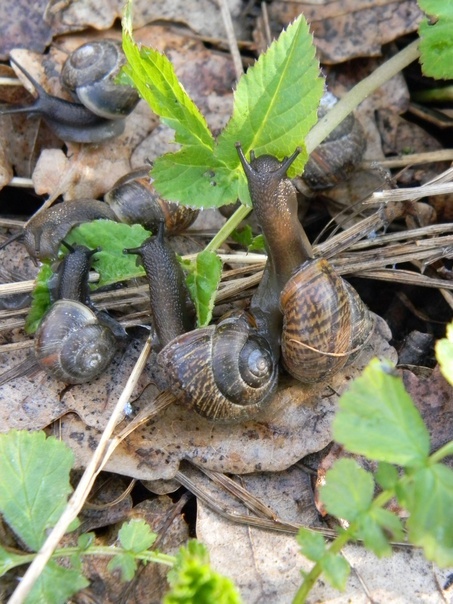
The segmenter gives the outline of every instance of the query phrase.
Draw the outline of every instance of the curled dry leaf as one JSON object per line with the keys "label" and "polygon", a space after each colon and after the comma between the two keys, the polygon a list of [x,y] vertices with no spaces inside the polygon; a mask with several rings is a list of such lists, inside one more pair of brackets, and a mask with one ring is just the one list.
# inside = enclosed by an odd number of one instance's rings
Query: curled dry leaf
{"label": "curled dry leaf", "polygon": [[[175,476],[181,460],[187,459],[198,465],[221,472],[246,473],[257,471],[277,471],[288,467],[307,454],[321,449],[331,441],[330,425],[339,395],[346,388],[349,381],[359,375],[371,358],[375,356],[396,360],[396,353],[389,343],[390,333],[384,321],[377,317],[374,332],[362,353],[351,366],[335,375],[327,384],[303,385],[289,378],[283,379],[277,393],[259,418],[233,426],[216,424],[177,404],[171,405],[160,415],[135,431],[121,444],[106,467],[111,471],[145,480],[170,479]],[[85,466],[90,457],[92,444],[100,437],[93,428],[86,429],[81,421],[72,415],[61,419],[61,437],[73,448],[79,468]],[[124,422],[118,429],[126,427]],[[134,411],[139,406],[134,403]],[[141,401],[140,407],[147,402]]]}

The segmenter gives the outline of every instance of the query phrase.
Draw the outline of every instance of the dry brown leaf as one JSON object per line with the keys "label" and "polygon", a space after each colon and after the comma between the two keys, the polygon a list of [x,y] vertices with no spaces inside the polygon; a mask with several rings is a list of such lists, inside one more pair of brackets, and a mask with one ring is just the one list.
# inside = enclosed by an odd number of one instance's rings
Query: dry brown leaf
{"label": "dry brown leaf", "polygon": [[332,2],[315,3],[311,2],[277,1],[270,4],[269,9],[270,17],[283,27],[303,13],[311,27],[319,54],[322,63],[331,64],[339,63],[353,58],[367,56],[380,56],[383,46],[401,36],[415,31],[423,15],[415,0],[337,0]]}
{"label": "dry brown leaf", "polygon": [[18,47],[22,47],[39,52],[43,52],[45,48],[50,42],[52,38],[51,28],[44,18],[45,11],[47,4],[47,0],[37,0],[31,3],[27,0],[18,0],[13,2],[4,2],[0,3],[0,60],[6,60],[11,49]]}
{"label": "dry brown leaf", "polygon": [[[134,28],[138,28],[155,21],[163,20],[186,24],[196,33],[209,37],[224,38],[225,33],[223,24],[217,4],[207,0],[152,0],[134,0],[133,13]],[[121,18],[124,8],[124,0],[79,0],[75,3],[71,2],[63,7],[58,0],[50,0],[46,14],[52,18],[52,30],[54,35],[69,32],[81,31],[89,27],[100,30],[108,29],[113,26],[115,20]],[[228,0],[228,5],[233,18],[236,22],[237,31],[242,32],[243,24],[240,19],[242,5],[240,0]]]}
{"label": "dry brown leaf", "polygon": [[[145,480],[168,479],[175,477],[181,460],[187,459],[198,465],[221,472],[242,473],[261,471],[278,471],[288,467],[309,453],[323,449],[331,440],[330,424],[335,411],[338,398],[353,378],[357,377],[372,357],[377,356],[395,361],[396,353],[388,343],[390,333],[384,321],[377,317],[375,332],[362,353],[355,363],[333,377],[328,384],[303,385],[289,378],[282,378],[278,392],[256,420],[234,425],[224,425],[211,422],[199,416],[193,411],[176,404],[169,407],[158,417],[136,430],[118,447],[106,468],[110,471]],[[93,428],[87,428],[72,414],[61,419],[61,437],[74,450],[77,467],[84,467],[91,456],[93,443],[100,437]],[[138,403],[133,403],[134,411],[139,409]],[[125,427],[124,421],[117,429]],[[147,402],[141,400],[141,407]]]}

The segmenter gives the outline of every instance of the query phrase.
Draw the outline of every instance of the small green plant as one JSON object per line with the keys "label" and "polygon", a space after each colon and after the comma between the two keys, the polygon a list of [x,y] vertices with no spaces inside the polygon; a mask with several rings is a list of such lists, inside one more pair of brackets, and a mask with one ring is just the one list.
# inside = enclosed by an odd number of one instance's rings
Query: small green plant
{"label": "small green plant", "polygon": [[432,18],[423,20],[419,26],[421,62],[423,73],[428,76],[438,79],[451,79],[453,76],[453,46],[451,33],[453,28],[453,6],[451,2],[447,0],[418,0],[419,7]]}
{"label": "small green plant", "polygon": [[[405,533],[409,543],[423,548],[426,558],[443,567],[453,565],[453,471],[441,462],[446,456],[453,454],[453,440],[431,455],[428,431],[418,411],[391,364],[374,359],[340,399],[339,408],[333,423],[334,440],[344,445],[346,450],[380,462],[375,476],[361,468],[356,461],[349,459],[338,460],[326,474],[326,483],[321,489],[321,500],[329,513],[348,522],[348,528],[340,531],[338,536],[328,547],[322,535],[303,529],[298,532],[298,539],[302,553],[315,564],[311,571],[305,574],[303,583],[294,600],[296,604],[303,602],[321,574],[337,589],[344,589],[351,568],[339,552],[348,541],[362,540],[365,546],[379,557],[392,554],[391,540],[402,541]],[[436,350],[441,370],[449,382],[453,384],[453,324],[448,327],[447,338],[437,343]],[[404,528],[399,518],[384,507],[393,497],[410,515]],[[376,482],[381,491],[375,496]]]}
{"label": "small green plant", "polygon": [[[231,581],[215,572],[209,565],[209,556],[203,544],[191,540],[174,556],[150,550],[157,536],[143,520],[135,519],[123,524],[118,533],[118,545],[101,546],[94,544],[94,533],[81,534],[76,546],[57,549],[26,600],[27,604],[46,602],[46,604],[63,604],[74,594],[90,584],[81,572],[81,557],[86,556],[111,556],[108,566],[109,571],[119,571],[123,582],[133,580],[139,563],[153,562],[165,565],[172,569],[169,578],[171,589],[164,599],[165,604],[213,603],[238,604],[240,599]],[[2,471],[0,475],[0,511],[8,525],[30,552],[37,552],[46,539],[46,533],[57,521],[66,505],[71,490],[69,475],[73,462],[73,454],[65,444],[40,432],[12,431],[7,434],[0,435],[0,455],[2,459]],[[0,546],[0,577],[15,568],[31,562],[35,558],[35,553],[21,553]],[[69,558],[70,566],[61,566],[56,559]]]}

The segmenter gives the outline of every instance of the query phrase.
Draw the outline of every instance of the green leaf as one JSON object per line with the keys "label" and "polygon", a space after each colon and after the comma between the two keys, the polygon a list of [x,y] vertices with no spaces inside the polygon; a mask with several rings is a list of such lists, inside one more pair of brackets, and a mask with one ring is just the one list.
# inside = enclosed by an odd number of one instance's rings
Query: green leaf
{"label": "green leaf", "polygon": [[78,537],[77,544],[80,550],[87,550],[90,546],[94,544],[95,537],[95,533],[89,532],[91,533],[86,533],[82,534]]}
{"label": "green leaf", "polygon": [[[303,146],[305,137],[317,120],[317,110],[323,91],[324,81],[319,75],[319,65],[316,59],[314,45],[305,18],[301,14],[279,37],[239,81],[235,94],[233,116],[225,129],[219,137],[216,157],[229,167],[238,171],[241,179],[245,178],[240,168],[234,143],[240,141],[246,155],[253,149],[257,156],[266,153],[282,158],[291,155],[297,146]],[[300,174],[307,159],[307,154],[302,152],[288,172],[290,176]],[[249,203],[249,197],[245,198],[241,196],[243,203]]]}
{"label": "green leaf", "polygon": [[143,519],[133,519],[130,521],[123,524],[118,533],[118,536],[121,544],[124,549],[137,554],[142,552],[150,548],[157,538],[156,534],[152,532],[150,526]]}
{"label": "green leaf", "polygon": [[0,576],[2,576],[12,569],[25,563],[24,560],[24,556],[20,554],[16,554],[7,550],[0,546]]}
{"label": "green leaf", "polygon": [[326,553],[326,545],[324,537],[320,534],[302,527],[298,530],[297,541],[301,548],[301,552],[305,557],[314,562],[318,562]]}
{"label": "green leaf", "polygon": [[247,251],[264,251],[265,249],[264,237],[261,235],[254,236],[250,225],[246,225],[246,226],[240,229],[235,229],[229,236],[236,242],[249,250]]}
{"label": "green leaf", "polygon": [[0,474],[0,511],[11,528],[29,548],[37,552],[46,538],[46,531],[56,523],[66,505],[68,496],[72,489],[69,482],[69,475],[73,462],[73,452],[62,442],[52,437],[46,438],[44,432],[11,431],[0,435],[0,459],[2,459],[2,468]]}
{"label": "green leaf", "polygon": [[352,383],[348,391],[343,394],[339,401],[339,410],[333,422],[333,430],[334,438],[352,452],[364,455],[371,459],[407,466],[419,466],[427,463],[430,445],[428,432],[418,411],[404,387],[401,379],[393,374],[393,368],[391,364],[374,359],[370,363],[361,376]]}
{"label": "green leaf", "polygon": [[399,501],[406,507],[410,514],[407,524],[410,541],[416,545],[423,547],[426,558],[433,561],[441,567],[453,566],[453,470],[442,464],[435,464],[429,467],[417,470],[411,477],[409,484],[403,483],[397,492]]}
{"label": "green leaf", "polygon": [[449,383],[453,386],[453,323],[450,323],[447,327],[447,338],[443,339],[437,341],[435,347],[436,357],[438,361],[440,368],[442,374]]}
{"label": "green leaf", "polygon": [[107,565],[108,570],[112,573],[116,570],[119,570],[121,575],[121,580],[124,582],[130,581],[134,578],[137,567],[137,561],[133,553],[128,552],[125,552],[114,555]]}
{"label": "green leaf", "polygon": [[378,484],[384,489],[393,489],[398,481],[399,478],[397,469],[392,465],[388,464],[384,462],[379,462],[377,470],[375,474],[375,479]]}
{"label": "green leaf", "polygon": [[176,564],[169,573],[167,578],[172,590],[164,596],[163,604],[239,604],[241,600],[232,582],[226,578],[212,570],[209,564],[209,555],[204,545],[199,542],[192,540],[178,552]]}
{"label": "green leaf", "polygon": [[205,250],[197,255],[196,260],[184,266],[190,271],[186,281],[196,308],[198,328],[209,324],[212,316],[212,310],[214,306],[216,292],[220,281],[222,269],[222,264],[221,260],[215,252]]}
{"label": "green leaf", "polygon": [[438,79],[449,79],[453,77],[453,42],[451,34],[453,27],[453,17],[440,17],[435,24],[430,24],[427,19],[420,23],[419,32],[421,39],[419,47],[421,55],[422,70],[425,75],[431,77]]}
{"label": "green leaf", "polygon": [[329,552],[319,561],[327,579],[334,588],[342,591],[346,588],[346,584],[350,571],[350,566],[343,556]]}
{"label": "green leaf", "polygon": [[61,567],[53,561],[49,561],[40,575],[37,580],[26,600],[26,604],[64,604],[77,592],[89,585],[89,581],[76,570]]}
{"label": "green leaf", "polygon": [[372,475],[359,466],[357,462],[351,459],[339,459],[326,474],[326,483],[321,487],[320,496],[329,513],[339,518],[343,518],[351,522],[357,519],[361,514],[369,509],[372,501],[374,490],[374,481]]}
{"label": "green leaf", "polygon": [[50,290],[49,292],[48,281],[54,273],[49,263],[44,262],[41,267],[36,277],[34,289],[32,295],[32,301],[30,310],[26,318],[25,329],[28,334],[33,334],[36,330],[42,317],[51,305]]}
{"label": "green leaf", "polygon": [[123,48],[129,64],[124,67],[125,72],[136,87],[140,94],[148,103],[155,113],[160,116],[162,121],[175,130],[175,142],[196,147],[204,147],[211,151],[214,146],[214,140],[203,116],[178,80],[172,64],[166,56],[153,49],[144,47],[139,49],[132,39],[132,0],[126,3],[123,20]]}
{"label": "green leaf", "polygon": [[380,557],[389,556],[392,551],[387,538],[378,522],[370,515],[364,515],[360,520],[360,525],[357,536],[363,540],[366,547]]}
{"label": "green leaf", "polygon": [[423,11],[428,14],[453,18],[453,3],[448,0],[418,0],[418,4]]}
{"label": "green leaf", "polygon": [[137,261],[136,256],[124,254],[123,249],[138,247],[152,234],[140,225],[130,225],[104,220],[96,220],[91,222],[82,224],[72,230],[66,240],[70,244],[76,243],[92,249],[100,247],[101,251],[96,254],[93,263],[93,269],[99,273],[100,278],[94,289],[129,279],[144,276],[144,269]]}

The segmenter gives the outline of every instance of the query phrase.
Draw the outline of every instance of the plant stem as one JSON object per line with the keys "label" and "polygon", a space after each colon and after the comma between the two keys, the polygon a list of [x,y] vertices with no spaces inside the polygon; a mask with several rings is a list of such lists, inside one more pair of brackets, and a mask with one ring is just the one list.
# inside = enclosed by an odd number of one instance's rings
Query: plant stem
{"label": "plant stem", "polygon": [[[306,137],[305,144],[309,154],[365,99],[373,92],[418,58],[420,54],[418,48],[419,40],[417,39],[384,63],[371,74],[353,87],[313,128]],[[245,206],[241,206],[222,227],[206,248],[213,251],[219,248],[237,226],[248,214],[252,208]]]}
{"label": "plant stem", "polygon": [[450,441],[434,453],[429,457],[429,462],[433,464],[439,462],[444,458],[449,455],[453,455],[453,441]]}
{"label": "plant stem", "polygon": [[[323,571],[321,561],[318,561],[306,576],[301,586],[294,597],[292,604],[304,604],[309,593],[322,573]],[[343,547],[352,539],[357,528],[356,523],[352,523],[348,529],[340,534],[331,544],[327,552],[330,553],[336,554],[340,552]]]}

